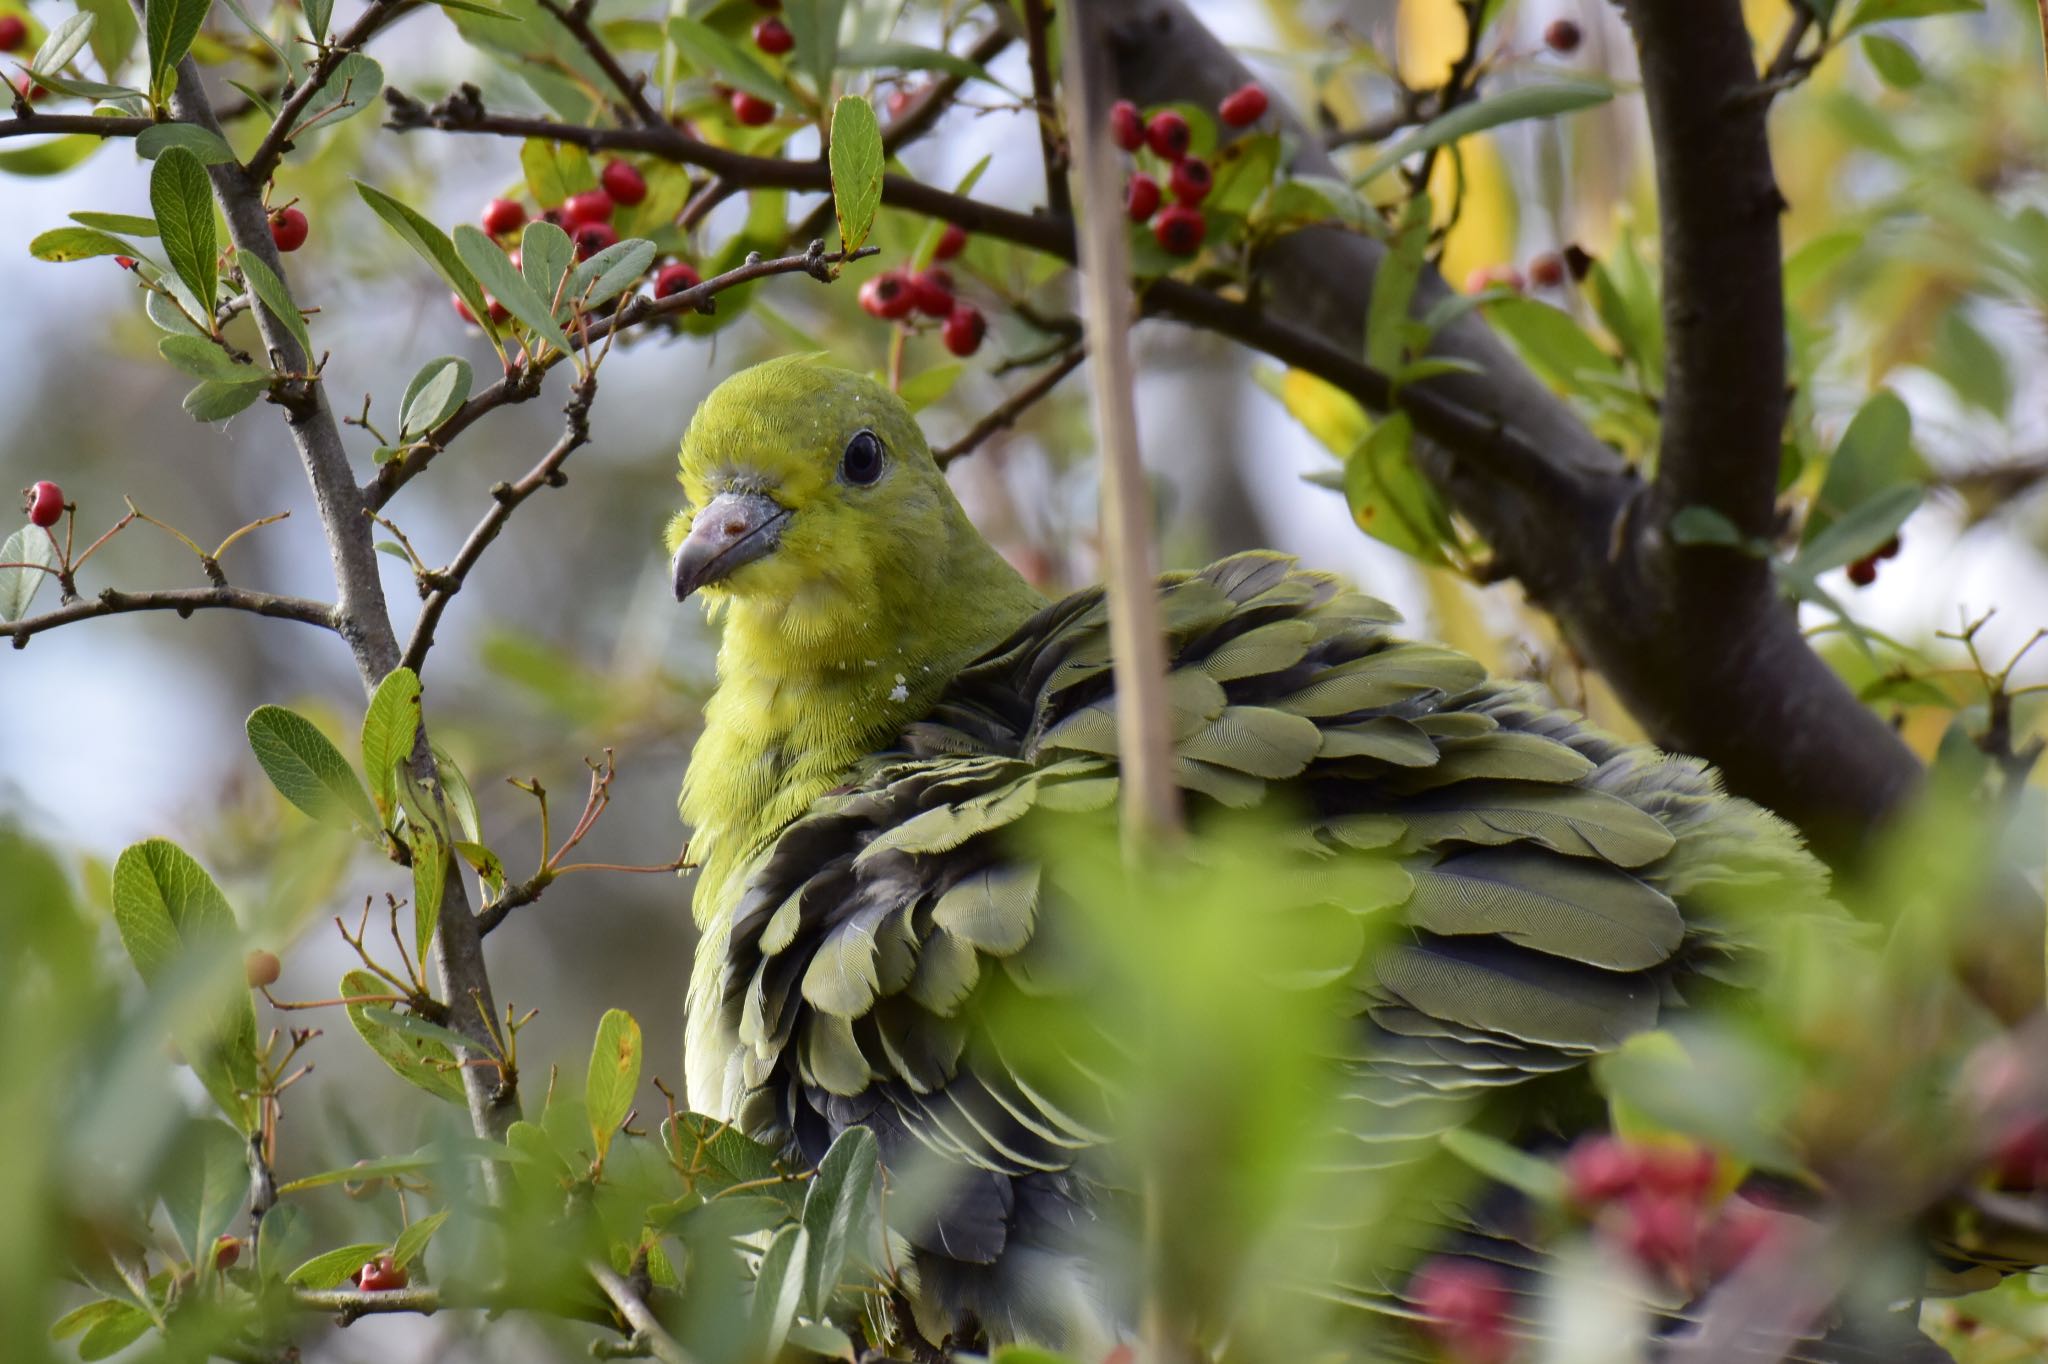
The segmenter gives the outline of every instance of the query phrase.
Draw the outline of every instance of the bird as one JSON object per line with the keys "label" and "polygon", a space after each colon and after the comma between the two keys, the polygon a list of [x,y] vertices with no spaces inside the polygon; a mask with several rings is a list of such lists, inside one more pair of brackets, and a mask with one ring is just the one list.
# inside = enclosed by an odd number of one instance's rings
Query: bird
{"label": "bird", "polygon": [[[694,411],[680,448],[681,510],[667,533],[677,599],[699,598],[721,630],[716,679],[679,797],[699,868],[692,907],[699,934],[686,1000],[685,1069],[690,1106],[813,1165],[844,1130],[871,1130],[886,1170],[936,1158],[959,1173],[945,1200],[901,1232],[909,1248],[921,1331],[1097,1352],[1128,1335],[1127,1311],[1073,1235],[1115,1194],[1090,1169],[1104,1130],[1004,1063],[976,1010],[1024,981],[1059,925],[1037,847],[1019,834],[1032,820],[1107,811],[1117,790],[1115,686],[1102,590],[1046,599],[976,530],[906,405],[880,383],[813,354],[775,358],[725,378]],[[1195,824],[1220,811],[1269,811],[1307,863],[1371,856],[1396,869],[1367,908],[1392,923],[1350,966],[1343,1078],[1362,1165],[1411,1160],[1469,1114],[1472,1093],[1591,1091],[1587,1065],[1737,973],[1752,927],[1727,904],[1748,894],[1779,914],[1831,915],[1826,871],[1777,815],[1728,793],[1707,763],[1618,739],[1450,648],[1401,637],[1391,607],[1282,555],[1256,551],[1159,578],[1176,780]],[[1398,1284],[1360,1295],[1398,1309]]]}

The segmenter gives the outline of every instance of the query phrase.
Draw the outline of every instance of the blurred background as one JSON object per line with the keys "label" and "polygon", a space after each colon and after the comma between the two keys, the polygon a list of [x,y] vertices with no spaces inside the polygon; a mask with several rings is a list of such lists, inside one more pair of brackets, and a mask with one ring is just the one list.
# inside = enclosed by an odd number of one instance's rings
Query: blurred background
{"label": "blurred background", "polygon": [[[1828,646],[1927,752],[1955,707],[1940,665],[1900,678],[1866,638],[1887,637],[1959,660],[1935,635],[1995,609],[1978,647],[1996,664],[2048,622],[2047,384],[2048,141],[2037,13],[2028,0],[1991,0],[1980,13],[1870,30],[1779,101],[1774,120],[1803,408],[1823,448],[1881,386],[1905,400],[1931,491],[1873,585],[1857,588],[1836,571],[1823,584],[1868,636]],[[658,865],[682,847],[674,798],[714,669],[715,638],[696,607],[673,602],[660,532],[677,505],[673,452],[695,403],[726,373],[816,336],[852,366],[881,368],[891,329],[851,308],[852,281],[828,291],[798,275],[769,283],[750,315],[712,337],[642,336],[607,361],[590,444],[570,461],[568,485],[523,507],[446,617],[424,676],[430,723],[475,784],[491,842],[518,877],[539,854],[535,803],[506,779],[544,783],[562,828],[580,806],[588,759],[613,749],[619,770],[612,806],[580,851],[591,861]],[[284,960],[279,997],[324,998],[354,958],[327,922],[402,884],[280,802],[250,756],[241,723],[259,703],[288,704],[352,733],[363,697],[341,642],[291,624],[215,612],[119,616],[58,629],[0,655],[0,818],[76,853],[97,893],[116,850],[150,834],[171,837],[200,857]],[[161,363],[130,277],[106,260],[60,266],[31,259],[26,244],[76,209],[147,213],[146,172],[118,145],[57,176],[0,175],[0,299],[13,345],[0,426],[0,489],[57,479],[93,533],[134,505],[208,544],[262,515],[293,513],[239,542],[222,564],[235,584],[329,599],[332,573],[301,470],[274,411],[260,405],[218,427],[193,422],[177,406],[188,381]],[[1303,479],[1336,463],[1253,375],[1271,364],[1214,338],[1155,322],[1137,333],[1140,426],[1172,567],[1263,544],[1345,573],[1401,608],[1415,633],[1444,637],[1625,731],[1630,725],[1509,584],[1483,588],[1366,538],[1338,494]],[[391,133],[362,117],[327,134],[325,156],[288,163],[276,198],[302,197],[312,238],[289,262],[300,299],[314,303],[332,405],[390,420],[405,381],[432,356],[462,353],[488,381],[493,352],[345,183],[353,173],[452,225],[520,181],[516,142]],[[1577,244],[1598,259],[1627,246],[1654,263],[1655,205],[1628,35],[1604,0],[1508,0],[1499,56],[1505,82],[1530,72],[1595,71],[1622,83],[1623,97],[1583,115],[1517,126],[1464,144],[1462,212],[1446,238],[1443,271],[1452,282]],[[581,1057],[604,1009],[628,1008],[647,1031],[650,1071],[678,1083],[681,1000],[691,943],[686,879],[602,873],[566,878],[490,941],[499,1001],[542,1010],[521,1059],[529,1076]],[[1376,50],[1414,85],[1438,79],[1464,34],[1452,0],[1203,0],[1195,8],[1287,100],[1343,123],[1376,107],[1370,76],[1334,57]],[[956,488],[995,540],[1049,590],[1093,581],[1094,489],[1083,370],[1022,423],[953,467]],[[562,380],[539,401],[491,415],[386,510],[428,564],[445,563],[487,506],[490,484],[522,474],[556,438]],[[919,179],[947,186],[990,155],[977,195],[1024,210],[1043,197],[1031,122],[1001,93],[978,86],[904,161]],[[471,79],[496,109],[535,103],[428,15],[376,49],[390,82],[428,101]],[[509,1358],[526,1326],[511,1324],[472,1349],[429,1321],[368,1321],[334,1337],[323,1359]],[[329,1021],[309,1110],[360,1080],[380,1096],[376,1147],[396,1149],[418,1096]],[[189,550],[138,524],[94,558],[83,590],[201,584]],[[1018,382],[988,371],[1034,341],[998,316],[991,342],[924,419],[935,444],[956,437]],[[403,635],[418,600],[405,562],[388,557],[384,583]],[[293,1149],[306,1132],[286,1121],[286,1163],[310,1169],[372,1152]],[[1547,50],[1540,35],[1559,17],[1581,24],[1585,41],[1570,55]],[[1783,26],[1784,4],[1752,3],[1765,59]],[[1013,45],[991,70],[1028,89],[1024,52]],[[746,212],[734,201],[705,226],[715,242]],[[1569,285],[1534,296],[1589,319]],[[1809,604],[1810,624],[1844,641],[1840,619]],[[377,440],[351,426],[359,477]],[[792,222],[817,202],[793,195]]]}

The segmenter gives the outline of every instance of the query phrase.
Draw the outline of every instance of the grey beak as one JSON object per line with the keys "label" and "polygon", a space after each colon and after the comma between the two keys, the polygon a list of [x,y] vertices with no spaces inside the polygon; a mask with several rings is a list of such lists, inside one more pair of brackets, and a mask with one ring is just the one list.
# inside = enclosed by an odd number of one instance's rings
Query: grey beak
{"label": "grey beak", "polygon": [[690,531],[673,560],[674,590],[679,602],[704,585],[722,581],[742,566],[771,552],[779,542],[782,526],[792,513],[767,495],[756,493],[725,493],[714,498],[693,517]]}

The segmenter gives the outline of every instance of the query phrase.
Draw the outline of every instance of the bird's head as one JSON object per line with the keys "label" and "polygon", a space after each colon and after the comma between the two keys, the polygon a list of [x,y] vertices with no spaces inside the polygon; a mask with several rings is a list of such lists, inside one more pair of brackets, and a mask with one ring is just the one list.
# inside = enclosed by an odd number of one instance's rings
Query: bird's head
{"label": "bird's head", "polygon": [[765,362],[726,379],[701,403],[681,446],[681,480],[688,507],[671,522],[668,538],[677,598],[700,594],[714,605],[742,609],[752,625],[771,629],[786,647],[853,648],[849,635],[888,628],[933,610],[933,600],[976,584],[946,581],[948,575],[995,559],[958,504],[907,406],[881,384],[813,356],[799,355]]}

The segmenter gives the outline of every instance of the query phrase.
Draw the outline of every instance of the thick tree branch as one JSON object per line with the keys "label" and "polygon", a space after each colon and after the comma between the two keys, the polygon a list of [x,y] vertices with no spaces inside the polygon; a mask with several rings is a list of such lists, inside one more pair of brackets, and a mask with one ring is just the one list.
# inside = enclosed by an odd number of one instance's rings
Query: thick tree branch
{"label": "thick tree branch", "polygon": [[71,134],[82,133],[102,137],[133,137],[153,126],[153,120],[141,117],[52,114],[43,114],[17,105],[14,116],[0,121],[0,138],[50,134]]}
{"label": "thick tree branch", "polygon": [[263,616],[291,620],[328,629],[337,629],[334,606],[313,600],[229,587],[209,587],[128,592],[107,588],[92,600],[72,602],[44,613],[0,625],[0,638],[12,638],[14,649],[24,648],[32,636],[72,622],[131,612],[171,610],[186,618],[196,610],[221,609],[247,612]]}

